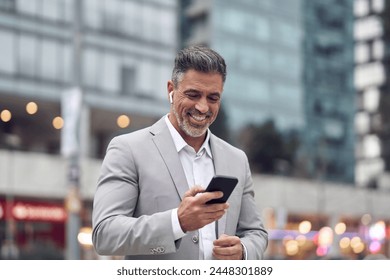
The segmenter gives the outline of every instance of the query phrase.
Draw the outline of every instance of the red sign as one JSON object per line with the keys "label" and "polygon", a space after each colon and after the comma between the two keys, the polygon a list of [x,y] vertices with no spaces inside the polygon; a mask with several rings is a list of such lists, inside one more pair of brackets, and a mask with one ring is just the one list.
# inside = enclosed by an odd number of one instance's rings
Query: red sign
{"label": "red sign", "polygon": [[4,218],[5,214],[5,209],[3,209],[3,206],[1,200],[0,203],[0,220],[2,220]]}
{"label": "red sign", "polygon": [[56,204],[45,203],[33,202],[17,201],[9,202],[11,207],[6,208],[7,202],[5,201],[0,201],[0,219],[8,219],[9,215],[7,212],[9,208],[11,212],[11,217],[16,220],[25,221],[37,221],[60,222],[65,222],[67,218],[67,214],[63,206],[60,206]]}

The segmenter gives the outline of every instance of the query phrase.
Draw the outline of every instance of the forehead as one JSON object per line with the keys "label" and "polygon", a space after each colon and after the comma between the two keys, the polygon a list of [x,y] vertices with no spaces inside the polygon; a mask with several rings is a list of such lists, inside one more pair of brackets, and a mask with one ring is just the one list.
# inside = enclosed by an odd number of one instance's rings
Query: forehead
{"label": "forehead", "polygon": [[221,93],[223,89],[223,82],[222,75],[216,72],[210,72],[206,73],[190,69],[184,73],[181,80],[178,85],[182,90],[187,88],[191,88],[196,89],[202,91],[219,92]]}

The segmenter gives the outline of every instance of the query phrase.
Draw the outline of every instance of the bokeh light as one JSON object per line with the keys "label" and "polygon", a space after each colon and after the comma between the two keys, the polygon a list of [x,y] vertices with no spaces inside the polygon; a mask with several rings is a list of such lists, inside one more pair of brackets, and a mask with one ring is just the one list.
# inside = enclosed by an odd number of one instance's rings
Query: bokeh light
{"label": "bokeh light", "polygon": [[344,237],[339,241],[339,245],[341,249],[346,249],[350,246],[350,242],[351,242],[350,238],[346,237]]}
{"label": "bokeh light", "polygon": [[12,116],[11,112],[8,110],[7,109],[3,110],[0,114],[0,119],[4,122],[9,122],[11,120]]}
{"label": "bokeh light", "polygon": [[62,118],[58,116],[54,118],[52,122],[53,127],[56,129],[62,129],[64,124],[64,122]]}
{"label": "bokeh light", "polygon": [[120,115],[117,119],[117,125],[121,128],[127,128],[130,124],[130,118],[126,115]]}
{"label": "bokeh light", "polygon": [[346,229],[346,224],[344,223],[338,223],[335,227],[335,232],[337,235],[341,235],[341,234],[345,233]]}
{"label": "bokeh light", "polygon": [[38,110],[38,105],[34,102],[29,102],[26,106],[26,112],[31,115],[36,114]]}
{"label": "bokeh light", "polygon": [[301,234],[305,234],[309,232],[310,232],[312,226],[310,221],[302,221],[299,225],[299,231]]}

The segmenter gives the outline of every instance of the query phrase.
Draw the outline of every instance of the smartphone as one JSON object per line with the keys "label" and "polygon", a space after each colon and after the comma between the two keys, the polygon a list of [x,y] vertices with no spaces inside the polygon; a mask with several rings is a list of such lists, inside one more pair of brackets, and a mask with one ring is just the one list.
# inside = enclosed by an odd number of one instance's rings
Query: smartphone
{"label": "smartphone", "polygon": [[233,191],[239,180],[235,177],[225,176],[218,176],[218,175],[213,177],[205,191],[205,192],[222,191],[223,193],[223,197],[217,199],[213,199],[209,201],[206,202],[206,204],[220,203],[224,203],[226,202]]}

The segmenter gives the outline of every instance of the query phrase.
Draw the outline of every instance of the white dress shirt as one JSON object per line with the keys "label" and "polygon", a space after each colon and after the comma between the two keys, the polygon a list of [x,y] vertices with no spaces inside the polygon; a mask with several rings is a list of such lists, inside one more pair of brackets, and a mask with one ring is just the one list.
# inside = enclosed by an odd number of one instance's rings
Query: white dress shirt
{"label": "white dress shirt", "polygon": [[[173,139],[175,145],[182,165],[185,173],[189,188],[197,184],[205,189],[215,174],[213,160],[211,150],[209,143],[210,133],[208,130],[205,141],[197,153],[195,151],[192,147],[187,144],[171,123],[167,115],[165,119],[166,122]],[[213,242],[216,238],[215,223],[210,223],[199,230],[199,236],[200,252],[199,259],[213,259],[212,254]],[[182,238],[185,234],[180,227],[176,208],[172,212],[172,222],[175,238],[175,240]]]}

